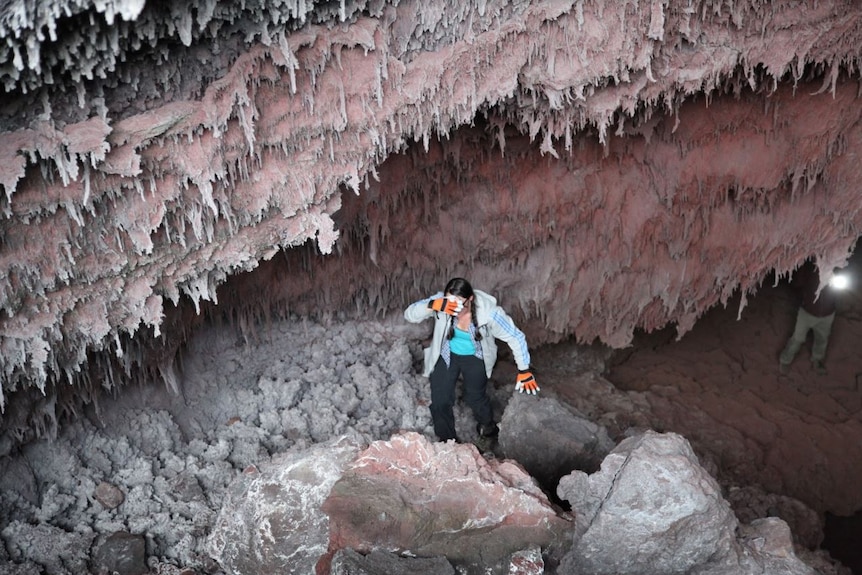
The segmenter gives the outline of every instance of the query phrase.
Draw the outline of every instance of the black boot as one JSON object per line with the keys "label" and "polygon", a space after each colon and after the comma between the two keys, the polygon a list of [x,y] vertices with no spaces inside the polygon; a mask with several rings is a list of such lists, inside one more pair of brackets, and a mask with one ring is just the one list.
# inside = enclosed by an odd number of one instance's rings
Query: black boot
{"label": "black boot", "polygon": [[492,422],[487,424],[477,424],[477,432],[479,436],[475,442],[475,444],[481,453],[484,454],[493,453],[497,443],[497,438],[499,434],[499,429],[496,423]]}
{"label": "black boot", "polygon": [[480,437],[495,438],[499,435],[499,428],[497,424],[493,421],[486,424],[477,424],[476,430]]}

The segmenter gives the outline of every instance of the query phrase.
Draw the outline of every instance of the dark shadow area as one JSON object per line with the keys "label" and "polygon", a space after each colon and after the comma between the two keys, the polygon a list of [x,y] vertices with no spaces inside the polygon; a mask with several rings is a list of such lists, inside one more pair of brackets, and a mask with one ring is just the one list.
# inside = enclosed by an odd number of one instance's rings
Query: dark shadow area
{"label": "dark shadow area", "polygon": [[860,543],[862,539],[862,511],[857,511],[853,516],[840,516],[830,513],[826,513],[825,518],[824,539],[822,545],[830,554],[852,570],[854,574],[862,574],[862,547]]}

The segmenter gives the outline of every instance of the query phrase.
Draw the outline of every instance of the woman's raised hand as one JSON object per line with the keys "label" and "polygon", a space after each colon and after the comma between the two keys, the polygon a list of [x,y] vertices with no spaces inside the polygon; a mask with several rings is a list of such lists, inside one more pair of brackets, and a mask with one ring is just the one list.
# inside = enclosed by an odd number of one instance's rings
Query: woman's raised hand
{"label": "woman's raised hand", "polygon": [[463,301],[455,296],[450,295],[446,297],[438,298],[430,300],[428,304],[428,308],[438,312],[443,312],[451,316],[457,316],[462,310],[464,306]]}

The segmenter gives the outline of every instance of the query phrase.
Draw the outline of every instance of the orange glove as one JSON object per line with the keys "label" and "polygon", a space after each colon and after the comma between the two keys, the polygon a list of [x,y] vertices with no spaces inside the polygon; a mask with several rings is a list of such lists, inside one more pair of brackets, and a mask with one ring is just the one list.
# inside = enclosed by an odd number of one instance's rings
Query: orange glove
{"label": "orange glove", "polygon": [[536,395],[540,388],[538,386],[532,372],[529,370],[519,370],[516,380],[516,389],[521,393],[525,392]]}
{"label": "orange glove", "polygon": [[428,308],[438,312],[443,312],[451,316],[457,316],[463,308],[463,303],[457,298],[453,296],[449,296],[447,297],[433,299],[428,302]]}

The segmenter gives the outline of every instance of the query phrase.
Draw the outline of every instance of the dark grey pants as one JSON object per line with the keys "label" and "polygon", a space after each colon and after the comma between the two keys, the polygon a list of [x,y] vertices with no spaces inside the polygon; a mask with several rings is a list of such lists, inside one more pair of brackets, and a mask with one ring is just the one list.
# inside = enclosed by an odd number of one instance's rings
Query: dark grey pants
{"label": "dark grey pants", "polygon": [[472,411],[478,423],[484,425],[492,423],[493,419],[491,402],[486,392],[487,378],[484,361],[475,356],[451,354],[451,360],[448,368],[442,357],[439,358],[430,376],[431,394],[430,410],[436,436],[442,441],[456,438],[454,413],[453,409],[456,399],[456,384],[459,376],[463,375],[465,401]]}

